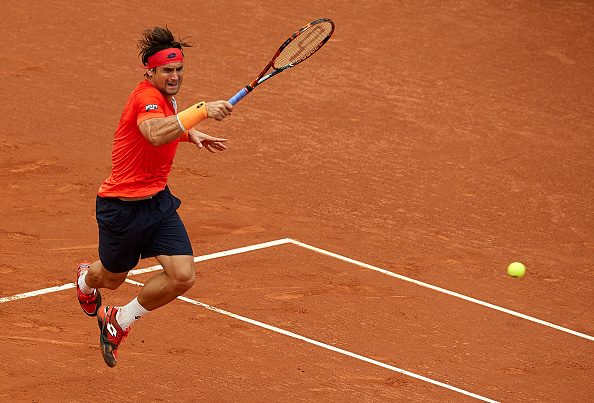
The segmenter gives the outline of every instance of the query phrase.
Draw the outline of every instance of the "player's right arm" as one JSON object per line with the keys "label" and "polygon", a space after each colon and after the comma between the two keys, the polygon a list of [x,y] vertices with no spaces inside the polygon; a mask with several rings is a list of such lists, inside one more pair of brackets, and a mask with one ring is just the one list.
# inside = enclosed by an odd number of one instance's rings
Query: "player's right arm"
{"label": "player's right arm", "polygon": [[[153,146],[159,146],[170,143],[182,135],[187,130],[193,127],[195,124],[204,119],[199,117],[194,110],[198,104],[197,104],[175,115],[167,117],[146,119],[137,126],[143,135]],[[226,101],[219,101],[209,102],[204,104],[206,111],[206,118],[211,118],[220,121],[231,113],[233,106]]]}

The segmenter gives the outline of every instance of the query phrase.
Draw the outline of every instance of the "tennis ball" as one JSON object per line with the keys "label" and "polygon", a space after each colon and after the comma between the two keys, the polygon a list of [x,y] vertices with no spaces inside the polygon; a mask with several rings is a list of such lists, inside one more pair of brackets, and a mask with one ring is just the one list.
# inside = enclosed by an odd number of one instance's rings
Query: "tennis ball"
{"label": "tennis ball", "polygon": [[526,270],[525,265],[519,262],[513,262],[508,266],[507,271],[510,276],[520,278],[518,277],[522,277],[525,274]]}

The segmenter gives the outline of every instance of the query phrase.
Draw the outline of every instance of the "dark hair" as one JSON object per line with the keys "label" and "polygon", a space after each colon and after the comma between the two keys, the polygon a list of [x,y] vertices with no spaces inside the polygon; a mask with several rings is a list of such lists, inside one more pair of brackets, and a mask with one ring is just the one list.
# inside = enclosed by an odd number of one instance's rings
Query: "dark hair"
{"label": "dark hair", "polygon": [[144,66],[148,63],[148,58],[160,51],[169,48],[177,48],[181,50],[183,55],[182,47],[193,47],[191,43],[185,41],[186,38],[180,38],[176,41],[174,36],[166,25],[165,28],[159,27],[155,27],[152,29],[147,29],[143,31],[142,36],[137,45],[140,50],[139,56]]}

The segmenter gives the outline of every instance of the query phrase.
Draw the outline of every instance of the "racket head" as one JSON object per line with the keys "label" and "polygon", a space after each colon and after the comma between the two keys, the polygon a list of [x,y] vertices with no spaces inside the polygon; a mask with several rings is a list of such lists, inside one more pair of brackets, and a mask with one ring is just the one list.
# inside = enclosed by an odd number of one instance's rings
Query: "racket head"
{"label": "racket head", "polygon": [[272,61],[272,67],[276,70],[284,70],[294,66],[300,63],[308,58],[320,49],[330,38],[334,32],[335,26],[333,21],[326,18],[322,18],[314,21],[304,26],[287,39],[279,49]]}
{"label": "racket head", "polygon": [[[241,91],[237,93],[233,99],[238,101],[260,84],[275,75],[306,60],[324,45],[330,38],[334,32],[335,26],[334,22],[327,18],[320,18],[304,26],[287,39],[276,52],[268,64],[262,71],[250,84],[245,87],[246,94]],[[272,69],[270,73],[267,72]]]}

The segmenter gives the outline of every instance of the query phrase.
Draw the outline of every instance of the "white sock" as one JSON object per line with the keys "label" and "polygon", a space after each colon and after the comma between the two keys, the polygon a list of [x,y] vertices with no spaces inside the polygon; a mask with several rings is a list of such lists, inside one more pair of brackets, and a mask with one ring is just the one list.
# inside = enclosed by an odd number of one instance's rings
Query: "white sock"
{"label": "white sock", "polygon": [[120,327],[124,330],[128,328],[133,322],[149,312],[137,302],[137,297],[128,304],[118,309],[116,316],[116,320]]}
{"label": "white sock", "polygon": [[85,281],[86,276],[88,272],[86,272],[78,278],[78,286],[82,293],[87,295],[92,293],[95,289],[88,286]]}

